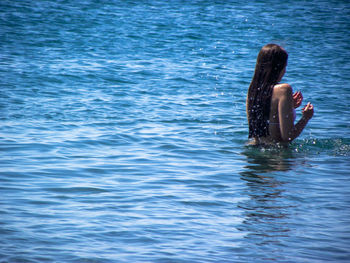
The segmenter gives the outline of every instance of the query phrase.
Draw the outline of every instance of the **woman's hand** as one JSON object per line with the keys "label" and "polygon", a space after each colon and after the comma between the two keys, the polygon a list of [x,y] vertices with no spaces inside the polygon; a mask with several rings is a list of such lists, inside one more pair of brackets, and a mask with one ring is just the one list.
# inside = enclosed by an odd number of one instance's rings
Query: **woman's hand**
{"label": "woman's hand", "polygon": [[314,109],[313,105],[309,102],[308,103],[302,110],[303,117],[308,120],[312,118],[314,113]]}
{"label": "woman's hand", "polygon": [[293,104],[294,108],[298,108],[301,104],[303,100],[303,97],[301,92],[299,91],[298,91],[294,93],[293,96]]}

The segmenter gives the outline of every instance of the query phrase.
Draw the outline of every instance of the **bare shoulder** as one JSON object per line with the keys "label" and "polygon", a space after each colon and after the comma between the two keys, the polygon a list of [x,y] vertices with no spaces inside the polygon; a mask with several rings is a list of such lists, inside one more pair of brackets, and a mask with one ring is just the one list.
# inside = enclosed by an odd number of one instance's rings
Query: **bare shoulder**
{"label": "bare shoulder", "polygon": [[290,96],[292,93],[292,89],[291,85],[287,84],[288,83],[284,83],[282,84],[278,84],[274,86],[274,94],[279,97],[281,97]]}
{"label": "bare shoulder", "polygon": [[291,85],[290,85],[286,83],[281,83],[283,84],[278,84],[274,86],[274,89],[276,89],[276,91],[287,92],[292,91],[292,89]]}

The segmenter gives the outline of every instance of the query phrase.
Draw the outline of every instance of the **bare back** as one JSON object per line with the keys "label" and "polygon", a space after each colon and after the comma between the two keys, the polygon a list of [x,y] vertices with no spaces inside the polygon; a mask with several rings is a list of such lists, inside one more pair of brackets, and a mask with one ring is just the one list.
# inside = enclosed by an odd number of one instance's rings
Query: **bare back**
{"label": "bare back", "polygon": [[278,84],[274,86],[271,101],[269,123],[269,131],[270,135],[266,137],[262,137],[258,139],[255,143],[268,143],[266,144],[275,143],[282,143],[290,141],[289,135],[294,126],[293,109],[292,87],[288,84]]}

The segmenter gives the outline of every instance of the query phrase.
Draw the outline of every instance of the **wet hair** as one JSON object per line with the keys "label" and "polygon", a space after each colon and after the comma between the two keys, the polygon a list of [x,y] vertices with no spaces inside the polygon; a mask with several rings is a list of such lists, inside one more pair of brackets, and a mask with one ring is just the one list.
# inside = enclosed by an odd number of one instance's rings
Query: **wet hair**
{"label": "wet hair", "polygon": [[269,135],[269,120],[271,100],[273,88],[278,82],[282,71],[283,71],[287,64],[288,54],[283,48],[275,44],[266,44],[260,51],[258,55],[254,74],[248,90],[247,101],[247,109],[249,128],[249,138],[255,137],[265,137]]}

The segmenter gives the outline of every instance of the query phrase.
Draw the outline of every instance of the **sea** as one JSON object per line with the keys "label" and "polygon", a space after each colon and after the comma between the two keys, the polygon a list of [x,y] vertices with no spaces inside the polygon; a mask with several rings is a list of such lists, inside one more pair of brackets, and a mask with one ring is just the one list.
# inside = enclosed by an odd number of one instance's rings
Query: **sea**
{"label": "sea", "polygon": [[[252,1],[216,0],[0,0],[0,262],[31,263],[49,262],[100,263],[128,262],[182,263],[231,262],[235,263],[286,262],[291,263],[350,262],[350,2],[338,0]],[[301,135],[286,148],[249,146],[245,104],[247,90],[254,71],[257,54],[263,45],[273,42],[284,47],[289,55],[287,71],[282,81],[291,85],[294,91],[300,90],[304,98],[303,105],[310,101],[314,106],[315,114]],[[301,118],[301,107],[297,112],[297,119]]]}

